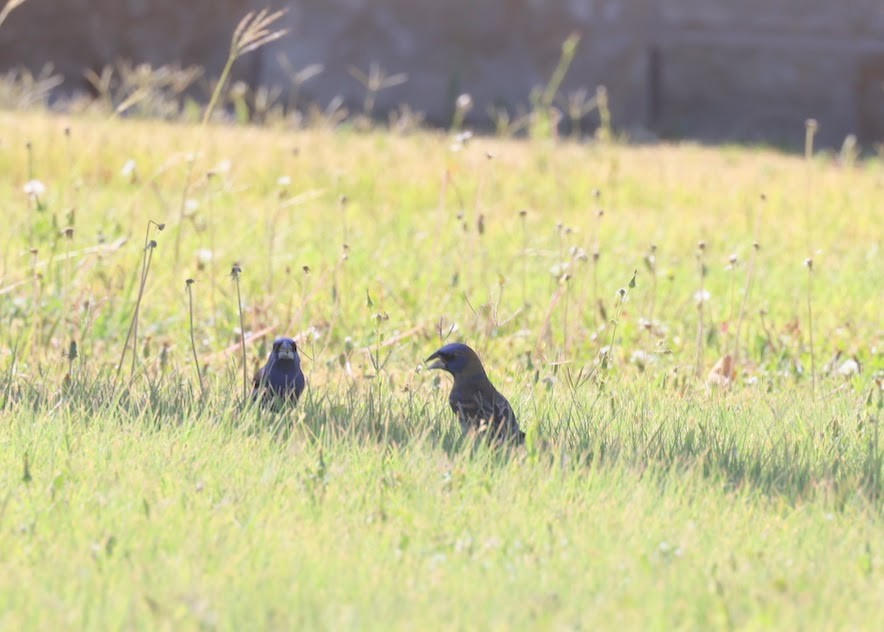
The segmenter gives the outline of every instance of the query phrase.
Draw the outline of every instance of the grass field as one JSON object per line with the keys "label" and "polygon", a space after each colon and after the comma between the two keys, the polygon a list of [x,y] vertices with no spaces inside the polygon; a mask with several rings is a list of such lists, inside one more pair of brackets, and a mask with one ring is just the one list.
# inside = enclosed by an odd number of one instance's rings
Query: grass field
{"label": "grass field", "polygon": [[[760,149],[471,138],[421,131],[405,134],[316,125],[304,130],[193,125],[3,112],[0,116],[0,354],[0,629],[390,629],[881,629],[884,625],[884,451],[879,438],[882,407],[882,162],[855,162],[817,153],[810,160]],[[473,345],[529,435],[526,448],[510,452],[465,445],[447,405],[448,377],[424,371],[422,360],[448,339]],[[243,404],[240,300],[249,379],[276,335],[297,335],[309,386],[297,409],[278,416]],[[137,336],[125,343],[137,308]]]}

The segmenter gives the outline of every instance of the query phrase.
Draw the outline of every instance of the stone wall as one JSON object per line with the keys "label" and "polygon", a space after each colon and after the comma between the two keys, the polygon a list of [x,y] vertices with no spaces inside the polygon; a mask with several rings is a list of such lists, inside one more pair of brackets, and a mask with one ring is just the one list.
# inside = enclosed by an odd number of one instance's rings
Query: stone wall
{"label": "stone wall", "polygon": [[[488,105],[527,109],[530,90],[547,80],[559,56],[563,40],[574,31],[583,37],[562,92],[607,85],[616,126],[621,129],[643,127],[669,135],[801,143],[804,120],[811,115],[820,121],[822,140],[835,145],[852,132],[866,145],[884,140],[884,6],[877,0],[545,0],[302,0],[274,3],[290,8],[284,23],[293,32],[283,40],[240,61],[237,71],[250,82],[291,87],[290,77],[277,60],[283,54],[295,69],[321,62],[325,70],[303,85],[302,95],[325,104],[339,94],[357,110],[365,91],[351,75],[353,66],[364,71],[374,62],[389,73],[406,73],[409,81],[378,94],[378,111],[406,103],[424,112],[431,123],[448,124],[457,94],[468,91],[474,97],[473,123],[487,122]],[[209,74],[217,74],[226,56],[231,30],[245,12],[269,3],[250,0],[30,0],[12,13],[0,32],[0,68],[22,65],[37,69],[50,60],[67,79],[67,89],[84,88],[83,69],[97,69],[119,58],[158,64],[174,62],[205,65]]]}

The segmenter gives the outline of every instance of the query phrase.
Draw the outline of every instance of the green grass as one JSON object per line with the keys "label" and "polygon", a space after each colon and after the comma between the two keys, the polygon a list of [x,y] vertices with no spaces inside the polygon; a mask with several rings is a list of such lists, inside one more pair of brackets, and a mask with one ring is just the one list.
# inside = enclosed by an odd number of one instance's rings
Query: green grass
{"label": "green grass", "polygon": [[[475,138],[462,146],[440,133],[228,127],[0,113],[0,199],[6,224],[0,238],[0,629],[111,628],[311,628],[880,629],[884,596],[884,451],[880,443],[882,358],[880,202],[884,171],[877,160],[842,167],[828,155],[805,160],[764,150]],[[527,449],[506,453],[463,444],[447,406],[448,377],[423,372],[421,361],[447,339],[471,343],[528,431]],[[296,410],[277,416],[243,405],[234,263],[240,264],[249,373],[260,364],[274,335],[298,335],[310,388]],[[147,221],[158,222],[139,311],[137,354],[117,368],[138,297]],[[193,366],[185,281],[193,277],[195,340],[206,392],[202,396]],[[706,382],[714,362],[735,355],[738,375],[728,388]],[[808,331],[808,256],[812,256],[813,353]],[[30,179],[46,185],[37,200],[22,191]],[[710,294],[701,315],[694,297],[702,286]],[[838,373],[852,357],[862,368],[856,375]],[[697,243],[708,273],[700,277]]]}

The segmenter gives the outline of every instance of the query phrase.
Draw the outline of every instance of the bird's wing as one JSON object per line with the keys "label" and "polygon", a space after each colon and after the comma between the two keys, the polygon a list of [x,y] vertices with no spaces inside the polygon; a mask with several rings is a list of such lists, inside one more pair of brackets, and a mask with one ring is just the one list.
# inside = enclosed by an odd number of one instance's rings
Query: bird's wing
{"label": "bird's wing", "polygon": [[520,439],[524,436],[518,426],[515,415],[508,401],[488,382],[480,385],[476,385],[470,390],[453,393],[450,402],[452,407],[464,426],[482,430],[498,438],[511,438]]}
{"label": "bird's wing", "polygon": [[265,366],[256,371],[253,377],[253,390],[251,395],[253,399],[259,395],[261,387],[263,386]]}
{"label": "bird's wing", "polygon": [[306,385],[306,381],[303,372],[299,369],[295,378],[295,396],[296,400],[299,399]]}
{"label": "bird's wing", "polygon": [[518,424],[514,413],[509,403],[503,395],[495,391],[494,396],[489,407],[488,416],[489,427],[488,431],[493,438],[497,440],[510,441],[520,444],[524,441],[525,436]]}

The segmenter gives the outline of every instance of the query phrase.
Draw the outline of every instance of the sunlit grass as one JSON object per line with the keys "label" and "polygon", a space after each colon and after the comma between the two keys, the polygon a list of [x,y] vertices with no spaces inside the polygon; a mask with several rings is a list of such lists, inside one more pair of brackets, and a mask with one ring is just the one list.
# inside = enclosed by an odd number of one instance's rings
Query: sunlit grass
{"label": "sunlit grass", "polygon": [[[2,470],[0,627],[393,627],[876,628],[881,624],[882,577],[881,318],[881,164],[840,165],[829,156],[799,157],[743,148],[451,138],[443,133],[223,127],[5,113],[0,116],[0,196],[6,225],[0,236],[0,405]],[[448,379],[420,368],[443,338],[475,346],[528,433],[527,449],[511,454],[464,445],[447,406]],[[309,388],[297,409],[279,417],[255,410],[242,401],[242,381],[262,362],[273,335],[297,335]],[[816,389],[811,389],[807,256],[812,256]],[[709,383],[712,365],[729,354],[736,360],[727,385]],[[121,360],[137,308],[137,344]]]}

